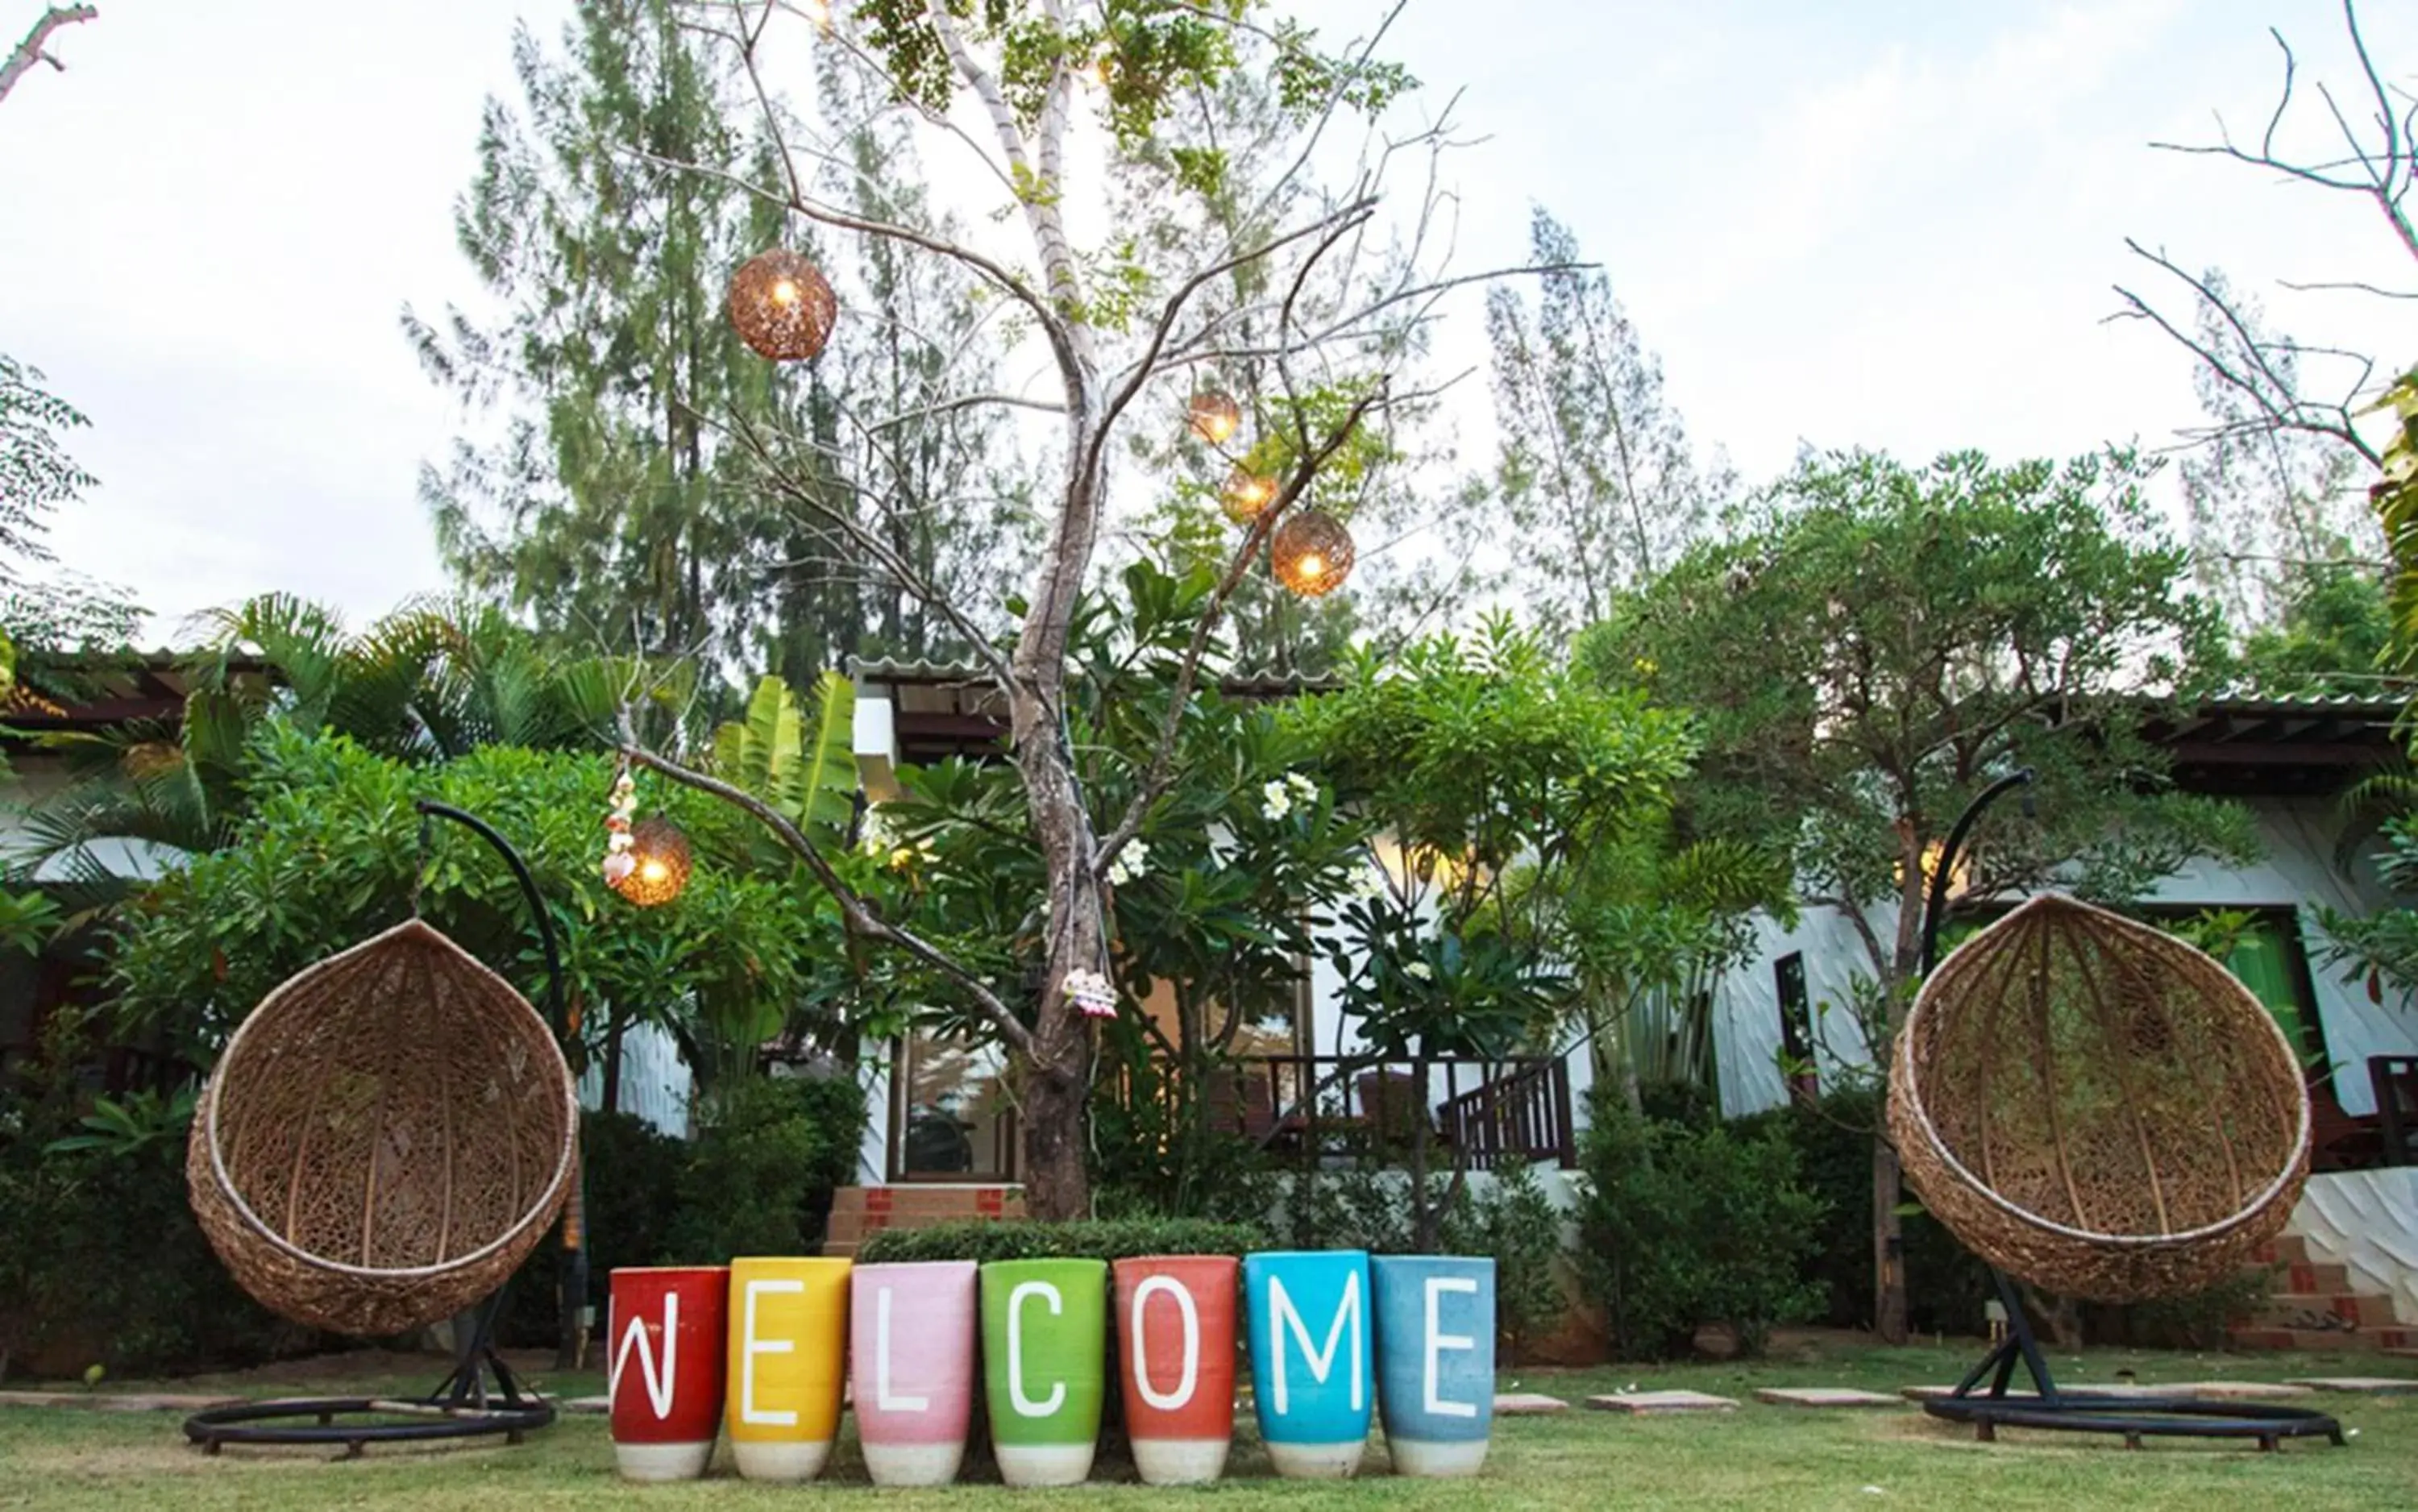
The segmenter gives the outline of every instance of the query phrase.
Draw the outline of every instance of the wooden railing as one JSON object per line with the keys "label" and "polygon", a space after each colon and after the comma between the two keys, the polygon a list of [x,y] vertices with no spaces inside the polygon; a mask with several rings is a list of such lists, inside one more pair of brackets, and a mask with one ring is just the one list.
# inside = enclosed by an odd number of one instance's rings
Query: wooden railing
{"label": "wooden railing", "polygon": [[1567,1062],[1557,1057],[1529,1056],[1500,1060],[1297,1055],[1240,1057],[1210,1090],[1212,1118],[1222,1127],[1307,1167],[1350,1163],[1404,1164],[1422,1136],[1428,1143],[1427,1165],[1436,1170],[1460,1163],[1477,1169],[1552,1159],[1566,1169],[1576,1165],[1576,1138]]}

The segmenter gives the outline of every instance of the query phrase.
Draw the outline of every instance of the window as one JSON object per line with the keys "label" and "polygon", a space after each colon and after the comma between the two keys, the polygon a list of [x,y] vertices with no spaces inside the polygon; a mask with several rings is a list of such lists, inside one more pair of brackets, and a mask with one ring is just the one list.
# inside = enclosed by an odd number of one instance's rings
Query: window
{"label": "window", "polygon": [[1005,1055],[998,1046],[915,1031],[905,1038],[895,1081],[891,1173],[893,1181],[1004,1182],[1015,1180],[1016,1114],[1004,1082]]}
{"label": "window", "polygon": [[1818,1075],[1814,1065],[1812,1015],[1802,952],[1788,954],[1775,961],[1774,970],[1782,1043],[1792,1096],[1809,1102],[1818,1095]]}

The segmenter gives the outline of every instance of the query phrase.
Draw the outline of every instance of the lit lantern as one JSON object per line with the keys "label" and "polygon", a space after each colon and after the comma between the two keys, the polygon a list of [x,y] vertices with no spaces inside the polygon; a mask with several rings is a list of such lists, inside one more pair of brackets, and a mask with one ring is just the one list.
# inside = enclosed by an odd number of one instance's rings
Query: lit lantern
{"label": "lit lantern", "polygon": [[820,354],[827,343],[837,315],[837,298],[825,277],[809,259],[786,250],[773,249],[750,259],[738,269],[729,283],[727,308],[732,324],[742,340],[759,355],[775,361],[809,360]]}
{"label": "lit lantern", "polygon": [[1229,518],[1238,524],[1248,524],[1263,513],[1276,499],[1278,486],[1274,480],[1238,466],[1230,475],[1221,495],[1222,508]]}
{"label": "lit lantern", "polygon": [[626,900],[641,908],[653,908],[679,897],[692,871],[691,845],[682,832],[667,818],[656,817],[638,823],[631,833],[627,868],[608,884]]}
{"label": "lit lantern", "polygon": [[1189,413],[1190,428],[1199,438],[1212,445],[1223,445],[1238,432],[1241,421],[1240,406],[1233,398],[1217,390],[1204,390],[1195,394],[1190,401]]}
{"label": "lit lantern", "polygon": [[1355,547],[1344,525],[1322,512],[1307,509],[1289,519],[1278,529],[1271,546],[1272,570],[1279,584],[1304,597],[1321,597],[1342,584],[1354,564]]}

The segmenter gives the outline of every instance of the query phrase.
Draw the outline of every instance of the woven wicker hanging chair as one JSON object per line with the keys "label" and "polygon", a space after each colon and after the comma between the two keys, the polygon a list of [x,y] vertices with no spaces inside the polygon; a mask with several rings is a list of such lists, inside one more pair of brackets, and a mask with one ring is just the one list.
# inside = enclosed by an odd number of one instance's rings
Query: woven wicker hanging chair
{"label": "woven wicker hanging chair", "polygon": [[271,991],[234,1034],[201,1096],[187,1153],[191,1201],[207,1236],[238,1281],[272,1312],[336,1333],[397,1335],[459,1312],[496,1291],[543,1238],[575,1179],[576,1088],[551,1030],[519,991],[417,918],[307,969]]}
{"label": "woven wicker hanging chair", "polygon": [[1890,1081],[1889,1125],[1907,1177],[1927,1205],[1968,1248],[2005,1272],[2054,1292],[2104,1303],[2188,1295],[2239,1272],[2289,1217],[2307,1174],[2310,1143],[2308,1098],[2290,1047],[2267,1009],[2216,960],[2163,932],[2069,898],[2047,894],[2026,903],[1959,947],[1926,981],[1900,1033]]}

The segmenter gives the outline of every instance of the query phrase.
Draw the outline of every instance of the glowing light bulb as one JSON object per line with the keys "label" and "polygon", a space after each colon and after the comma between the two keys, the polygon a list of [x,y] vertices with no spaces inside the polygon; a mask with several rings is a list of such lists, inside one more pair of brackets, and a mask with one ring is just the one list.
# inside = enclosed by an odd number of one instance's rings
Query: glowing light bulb
{"label": "glowing light bulb", "polygon": [[664,862],[658,859],[650,858],[641,863],[638,874],[642,879],[650,883],[660,883],[669,877],[669,870]]}
{"label": "glowing light bulb", "polygon": [[786,306],[795,304],[800,298],[800,289],[792,280],[783,279],[773,283],[769,296],[775,304]]}
{"label": "glowing light bulb", "polygon": [[1325,576],[1326,567],[1324,557],[1315,553],[1310,553],[1300,559],[1300,570],[1303,575],[1309,578],[1320,578]]}

